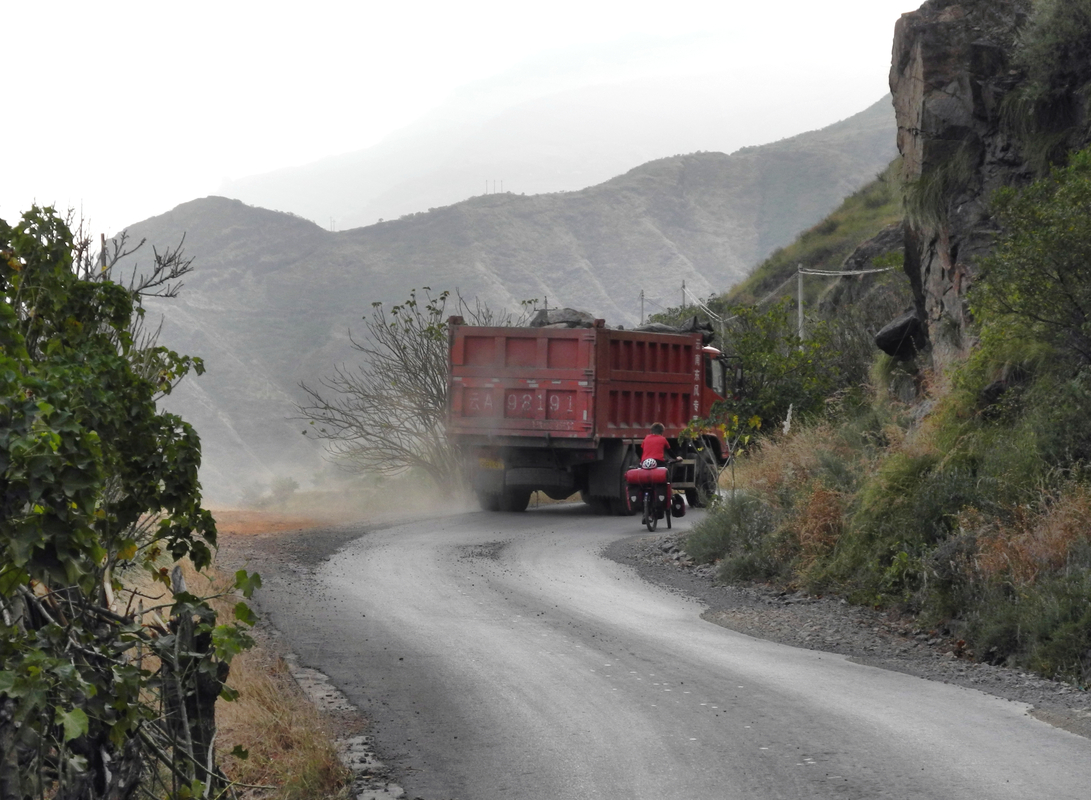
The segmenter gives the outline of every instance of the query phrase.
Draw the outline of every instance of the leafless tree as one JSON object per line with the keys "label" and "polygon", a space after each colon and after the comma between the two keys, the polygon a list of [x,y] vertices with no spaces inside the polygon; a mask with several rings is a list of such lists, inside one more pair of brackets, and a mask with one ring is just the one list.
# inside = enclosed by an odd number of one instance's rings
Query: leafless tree
{"label": "leafless tree", "polygon": [[327,450],[354,471],[394,475],[416,468],[427,474],[441,491],[448,495],[462,488],[463,473],[459,454],[446,437],[447,374],[447,306],[450,301],[460,315],[475,325],[507,326],[525,324],[536,301],[523,301],[521,313],[495,312],[476,299],[471,306],[460,294],[444,291],[434,296],[428,286],[419,293],[414,289],[407,300],[388,309],[381,303],[372,303],[373,313],[365,319],[366,337],[350,337],[353,347],[361,354],[362,364],[352,367],[341,365],[316,388],[301,384],[308,397],[297,418],[310,422],[307,434],[325,441]]}

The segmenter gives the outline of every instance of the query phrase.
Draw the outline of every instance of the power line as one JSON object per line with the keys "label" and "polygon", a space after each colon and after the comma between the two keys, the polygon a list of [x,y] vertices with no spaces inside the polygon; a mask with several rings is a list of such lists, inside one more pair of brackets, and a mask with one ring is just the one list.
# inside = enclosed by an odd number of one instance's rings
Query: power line
{"label": "power line", "polygon": [[760,306],[767,302],[771,299],[792,280],[796,278],[796,274],[792,274],[781,284],[769,293],[762,299],[755,304],[755,306]]}
{"label": "power line", "polygon": [[695,305],[703,311],[710,317],[718,322],[723,323],[725,320],[719,315],[714,312],[702,301],[686,289],[684,282],[683,283],[683,290],[684,296],[688,296],[692,300]]}
{"label": "power line", "polygon": [[798,273],[806,275],[811,275],[832,277],[843,276],[851,276],[872,274],[888,272],[900,268],[896,267],[890,267],[886,268],[880,268],[868,270],[844,271],[833,271],[808,269],[798,268]]}
{"label": "power line", "polygon": [[[763,305],[774,297],[794,279],[798,279],[798,275],[808,275],[828,277],[839,277],[865,275],[888,272],[899,268],[894,267],[866,270],[841,271],[806,269],[799,267],[796,273],[791,275],[760,300],[755,303],[755,307]],[[685,286],[684,280],[682,284],[683,300],[682,310],[685,310],[685,301],[687,297],[702,311],[714,320],[722,324],[737,318],[737,315],[727,318],[722,317],[710,309],[704,302]],[[641,294],[641,303],[645,301],[665,311],[670,311],[659,303],[646,296],[642,289]]]}

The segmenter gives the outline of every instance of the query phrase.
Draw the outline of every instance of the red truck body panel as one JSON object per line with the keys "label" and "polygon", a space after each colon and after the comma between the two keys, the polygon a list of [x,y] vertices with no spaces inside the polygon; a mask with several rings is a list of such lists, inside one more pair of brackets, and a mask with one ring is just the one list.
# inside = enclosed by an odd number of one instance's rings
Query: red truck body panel
{"label": "red truck body panel", "polygon": [[582,440],[592,444],[602,439],[641,439],[654,421],[664,423],[666,436],[675,436],[695,417],[706,416],[714,396],[706,393],[701,334],[667,334],[608,329],[603,327],[568,329],[450,326],[449,396],[449,434],[454,437],[524,437],[529,445],[534,438]]}

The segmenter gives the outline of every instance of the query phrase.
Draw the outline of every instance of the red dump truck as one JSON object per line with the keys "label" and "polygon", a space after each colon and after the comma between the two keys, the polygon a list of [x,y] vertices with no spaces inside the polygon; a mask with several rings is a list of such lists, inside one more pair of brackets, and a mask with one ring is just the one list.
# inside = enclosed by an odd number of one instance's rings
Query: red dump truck
{"label": "red dump truck", "polygon": [[727,372],[717,350],[702,346],[702,333],[656,333],[607,328],[601,319],[588,328],[483,327],[465,325],[462,317],[449,318],[448,436],[463,451],[471,485],[485,510],[525,511],[532,492],[539,489],[551,498],[562,499],[577,493],[600,513],[630,514],[637,510],[630,506],[624,475],[641,461],[641,443],[653,422],[662,422],[667,436],[684,459],[674,470],[674,487],[684,491],[691,505],[701,505],[715,488],[717,474],[729,451],[716,432],[706,432],[693,441],[679,441],[678,436],[693,419],[706,419],[714,402],[725,398]]}

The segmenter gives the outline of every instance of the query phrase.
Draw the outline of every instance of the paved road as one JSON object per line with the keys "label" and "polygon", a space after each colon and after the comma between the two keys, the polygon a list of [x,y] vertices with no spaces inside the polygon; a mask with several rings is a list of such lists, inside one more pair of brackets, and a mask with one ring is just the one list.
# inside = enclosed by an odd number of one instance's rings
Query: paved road
{"label": "paved road", "polygon": [[464,514],[373,531],[347,545],[306,579],[272,575],[261,605],[306,663],[326,673],[374,722],[378,748],[412,798],[474,800],[821,798],[1091,798],[1091,742],[1026,716],[1026,706],[964,689],[852,663],[840,656],[791,648],[747,637],[701,620],[698,603],[641,581],[634,572],[598,555],[607,543],[638,532],[636,519],[592,517],[579,506],[552,506],[517,514]]}

